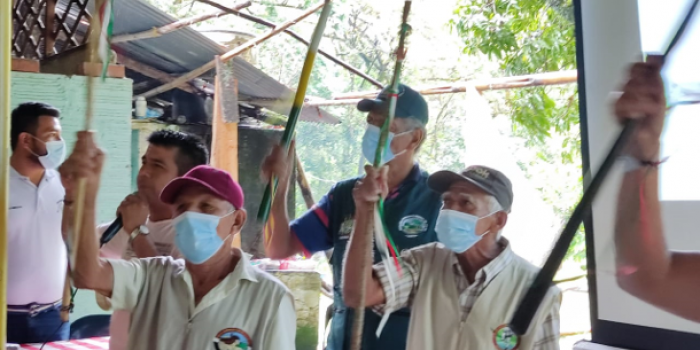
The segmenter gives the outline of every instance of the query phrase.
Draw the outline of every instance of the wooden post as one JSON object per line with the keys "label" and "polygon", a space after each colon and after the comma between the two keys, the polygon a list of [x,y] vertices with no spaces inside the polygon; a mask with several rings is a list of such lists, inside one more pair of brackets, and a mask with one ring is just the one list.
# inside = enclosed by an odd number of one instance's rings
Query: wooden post
{"label": "wooden post", "polygon": [[0,1],[0,349],[5,349],[7,328],[7,282],[8,262],[7,258],[9,221],[8,216],[9,199],[10,147],[10,110],[11,66],[12,34],[12,3],[8,1]]}
{"label": "wooden post", "polygon": [[45,25],[44,40],[45,48],[44,52],[45,58],[54,54],[55,36],[54,26],[55,14],[55,9],[57,0],[47,0],[45,4]]}
{"label": "wooden post", "polygon": [[[237,98],[238,92],[237,81],[233,76],[232,71],[226,69],[217,55],[216,61],[217,73],[215,80],[215,85],[214,108],[212,120],[212,138],[211,145],[212,153],[210,162],[212,166],[226,171],[230,173],[234,180],[238,181],[238,129]],[[241,234],[234,236],[232,244],[233,247],[241,248]]]}

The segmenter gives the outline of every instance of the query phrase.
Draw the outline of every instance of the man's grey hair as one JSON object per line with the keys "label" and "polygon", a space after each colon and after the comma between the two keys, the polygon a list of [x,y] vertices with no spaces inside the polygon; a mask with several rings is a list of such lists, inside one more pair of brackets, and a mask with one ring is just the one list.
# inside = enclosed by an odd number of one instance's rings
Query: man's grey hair
{"label": "man's grey hair", "polygon": [[416,153],[418,152],[425,141],[427,136],[427,132],[426,125],[421,121],[417,119],[411,117],[401,118],[406,128],[407,129],[402,131],[405,132],[412,131],[416,129],[419,129],[423,131],[423,137],[416,149]]}
{"label": "man's grey hair", "polygon": [[[487,196],[488,204],[488,212],[491,214],[495,213],[499,211],[503,211],[510,214],[510,210],[505,211],[498,201],[494,196],[489,195]],[[501,238],[502,233],[501,229],[497,234],[497,240]]]}

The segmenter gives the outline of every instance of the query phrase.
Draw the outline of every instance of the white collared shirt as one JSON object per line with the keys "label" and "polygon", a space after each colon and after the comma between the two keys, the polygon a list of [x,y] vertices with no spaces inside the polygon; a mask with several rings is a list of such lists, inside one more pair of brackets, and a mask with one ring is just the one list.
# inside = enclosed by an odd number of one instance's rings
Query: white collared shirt
{"label": "white collared shirt", "polygon": [[248,343],[248,350],[282,350],[295,348],[296,319],[292,295],[282,283],[270,275],[250,265],[249,259],[241,252],[241,258],[233,271],[202,298],[195,307],[192,279],[182,259],[176,260],[170,257],[124,260],[108,260],[114,269],[114,286],[111,300],[113,309],[130,310],[131,314],[128,348],[132,350],[179,349],[237,349],[230,344],[236,341]]}
{"label": "white collared shirt", "polygon": [[45,304],[56,302],[62,298],[67,270],[67,253],[61,230],[63,203],[65,192],[60,180],[60,176],[56,170],[47,170],[37,186],[10,166],[9,186],[8,235],[8,280],[7,305],[23,305],[32,303]]}
{"label": "white collared shirt", "polygon": [[[174,243],[175,235],[175,230],[172,224],[172,219],[157,221],[152,221],[148,219],[145,224],[149,231],[148,238],[153,244],[158,256],[169,256],[180,259],[181,255]],[[110,350],[127,350],[128,334],[131,316],[129,312],[124,310],[115,310],[112,314],[110,322],[109,332],[110,336],[109,346]],[[122,229],[107,243],[100,250],[100,255],[105,258],[116,259],[122,258],[127,260],[137,257],[132,247],[129,243],[129,234]],[[98,237],[101,237],[111,223],[106,223],[97,227]],[[98,303],[108,303],[107,298],[96,292]]]}

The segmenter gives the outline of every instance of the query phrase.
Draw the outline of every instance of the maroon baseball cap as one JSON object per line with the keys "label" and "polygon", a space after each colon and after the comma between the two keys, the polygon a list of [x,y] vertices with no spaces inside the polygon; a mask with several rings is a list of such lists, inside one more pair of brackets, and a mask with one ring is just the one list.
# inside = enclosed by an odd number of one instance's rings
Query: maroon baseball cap
{"label": "maroon baseball cap", "polygon": [[173,204],[178,194],[185,188],[195,185],[203,186],[217,196],[231,203],[237,210],[243,208],[244,198],[243,191],[239,184],[226,172],[207,165],[200,165],[187,172],[184,176],[176,178],[166,185],[160,195],[161,202]]}

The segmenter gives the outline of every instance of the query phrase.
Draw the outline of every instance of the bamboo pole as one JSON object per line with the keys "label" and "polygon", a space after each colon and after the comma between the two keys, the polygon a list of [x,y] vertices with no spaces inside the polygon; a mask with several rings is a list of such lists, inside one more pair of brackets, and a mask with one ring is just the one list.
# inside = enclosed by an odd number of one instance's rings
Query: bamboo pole
{"label": "bamboo pole", "polygon": [[[405,0],[402,16],[398,47],[396,51],[396,59],[395,66],[391,82],[389,88],[389,107],[387,116],[382,127],[380,137],[375,154],[373,165],[375,169],[379,169],[382,164],[382,158],[385,147],[391,146],[387,144],[390,126],[394,119],[396,106],[398,98],[400,77],[406,52],[406,39],[411,30],[408,24],[408,18],[412,4],[411,0]],[[363,337],[366,296],[367,279],[363,277],[359,280],[360,286],[360,292],[358,305],[354,310],[354,315],[352,329],[351,350],[361,350]],[[372,256],[374,241],[375,220],[382,218],[376,214],[368,218],[366,234],[369,236],[364,247],[361,247],[364,256],[360,263],[360,271],[368,271],[372,263]],[[371,208],[373,213],[378,209],[381,214],[383,206],[383,199],[380,198],[379,202]],[[387,244],[384,242],[378,242],[378,244]]]}
{"label": "bamboo pole", "polygon": [[[296,93],[284,131],[281,139],[281,143],[287,151],[294,133],[296,124],[299,118],[304,102],[308,85],[313,68],[318,48],[324,32],[326,24],[332,8],[332,4],[331,0],[326,0],[322,11],[311,39],[311,44],[308,49],[301,73],[299,82]],[[267,221],[277,185],[277,178],[273,177],[266,187],[258,212],[257,218],[265,226]]]}
{"label": "bamboo pole", "polygon": [[7,251],[9,222],[8,221],[9,195],[10,138],[10,110],[11,64],[12,16],[12,1],[0,1],[0,117],[2,121],[0,125],[0,186],[1,190],[0,199],[0,349],[5,349],[6,345],[7,317],[7,274],[8,270]]}
{"label": "bamboo pole", "polygon": [[[143,75],[157,80],[163,83],[167,83],[171,82],[176,79],[169,74],[147,65],[132,59],[121,54],[117,54],[118,60],[123,65],[127,68]],[[198,93],[198,90],[186,83],[176,87],[179,89],[189,93],[196,94]]]}
{"label": "bamboo pole", "polygon": [[[276,35],[312,14],[325,5],[323,3],[319,3],[292,20],[287,21],[281,24],[270,31],[254,38],[230,51],[220,57],[221,61],[225,62],[237,56],[258,44]],[[217,60],[213,60],[198,68],[175,79],[171,82],[141,94],[140,96],[146,98],[152,97],[177,87],[201,75],[214,68]]]}
{"label": "bamboo pole", "polygon": [[[235,12],[220,11],[209,13],[195,16],[180,20],[161,27],[141,32],[116,36],[112,40],[113,44],[158,37],[171,32],[187,27],[200,22],[234,13]],[[239,10],[251,6],[251,1],[246,1],[235,5],[232,9]]]}
{"label": "bamboo pole", "polygon": [[[480,92],[492,90],[505,90],[529,87],[559,85],[577,83],[578,75],[577,70],[566,70],[568,71],[552,72],[529,75],[508,77],[504,77],[476,80],[470,82],[428,87],[420,87],[415,90],[424,95],[435,95],[453,93],[462,93],[466,92],[468,87],[473,87]],[[322,100],[310,101],[305,104],[308,107],[335,106],[348,105],[355,104],[364,98],[375,98],[379,91],[364,91],[362,92],[353,92],[342,94],[335,96],[330,100]]]}
{"label": "bamboo pole", "polygon": [[296,168],[297,174],[296,179],[300,189],[300,191],[305,202],[307,209],[311,209],[315,202],[308,182],[305,173],[304,169],[297,152],[295,149],[295,154]]}
{"label": "bamboo pole", "polygon": [[[378,88],[382,88],[383,86],[380,82],[364,73],[347,62],[342,60],[319,48],[318,53],[335,63],[341,66],[347,70],[364,79]],[[196,0],[217,8],[228,13],[235,14],[242,18],[274,29],[277,25],[264,19],[248,14],[237,11],[235,8],[229,8],[210,0]],[[306,40],[291,30],[287,29],[282,32],[288,35],[307,46],[311,44]]]}

